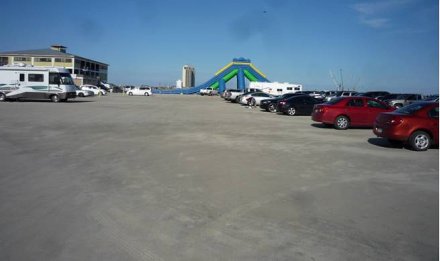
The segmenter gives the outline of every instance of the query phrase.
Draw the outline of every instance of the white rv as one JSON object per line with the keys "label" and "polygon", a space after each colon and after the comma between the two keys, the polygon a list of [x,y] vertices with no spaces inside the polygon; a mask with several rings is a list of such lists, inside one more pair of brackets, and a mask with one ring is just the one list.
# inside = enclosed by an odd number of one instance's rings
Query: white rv
{"label": "white rv", "polygon": [[70,98],[76,98],[76,89],[74,83],[68,70],[63,68],[51,67],[35,67],[22,64],[16,65],[0,66],[0,101],[11,100],[43,100],[48,99],[54,102],[66,101]]}
{"label": "white rv", "polygon": [[281,95],[287,93],[294,93],[300,91],[302,91],[302,85],[300,84],[295,84],[284,82],[286,83],[272,82],[250,82],[249,85],[248,90],[256,91],[259,90],[266,93],[274,95]]}

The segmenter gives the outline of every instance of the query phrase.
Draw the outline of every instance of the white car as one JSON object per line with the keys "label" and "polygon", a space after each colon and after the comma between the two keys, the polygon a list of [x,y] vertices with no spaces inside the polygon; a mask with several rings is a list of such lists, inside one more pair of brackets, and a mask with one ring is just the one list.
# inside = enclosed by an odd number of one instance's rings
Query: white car
{"label": "white car", "polygon": [[127,92],[129,96],[138,95],[144,96],[148,96],[152,95],[152,91],[150,87],[134,87],[136,88],[129,89]]}
{"label": "white car", "polygon": [[81,90],[84,90],[91,91],[96,95],[105,95],[108,93],[105,90],[93,85],[81,85]]}
{"label": "white car", "polygon": [[250,100],[247,99],[252,98],[254,97],[259,99],[261,98],[260,102],[263,99],[268,99],[274,97],[271,95],[266,93],[260,92],[253,92],[241,96],[240,100],[240,104],[246,105],[250,105]]}
{"label": "white car", "polygon": [[217,90],[210,87],[209,87],[205,89],[200,89],[200,95],[209,95],[207,96],[217,95],[218,93],[218,91]]}
{"label": "white car", "polygon": [[77,97],[85,97],[94,96],[94,92],[93,91],[83,90],[78,87],[76,87],[76,93]]}
{"label": "white car", "polygon": [[275,97],[274,95],[263,93],[255,93],[257,94],[253,95],[250,101],[250,105],[253,106],[259,106],[262,100],[269,99],[271,99]]}

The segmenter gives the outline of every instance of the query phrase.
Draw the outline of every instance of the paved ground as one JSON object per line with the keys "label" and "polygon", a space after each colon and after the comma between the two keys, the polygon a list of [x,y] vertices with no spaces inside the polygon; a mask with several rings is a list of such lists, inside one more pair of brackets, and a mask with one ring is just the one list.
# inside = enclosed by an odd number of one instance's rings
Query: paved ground
{"label": "paved ground", "polygon": [[291,117],[272,114],[227,103],[217,97],[181,96],[125,97],[116,96],[87,98],[68,103],[30,102],[0,103],[0,260],[277,260],[438,260],[439,183],[439,149],[421,152],[389,147],[367,129],[340,131],[314,124],[309,117]]}

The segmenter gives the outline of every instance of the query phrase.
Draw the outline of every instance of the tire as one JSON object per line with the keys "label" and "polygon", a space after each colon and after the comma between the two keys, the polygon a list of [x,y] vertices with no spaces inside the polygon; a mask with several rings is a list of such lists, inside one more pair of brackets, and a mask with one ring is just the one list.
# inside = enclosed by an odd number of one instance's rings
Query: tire
{"label": "tire", "polygon": [[6,101],[6,95],[4,93],[0,93],[0,102]]}
{"label": "tire", "polygon": [[348,117],[341,115],[336,118],[334,125],[335,128],[339,130],[343,130],[348,129],[348,128],[350,124]]}
{"label": "tire", "polygon": [[83,93],[79,93],[78,96],[80,97],[84,97],[84,94]]}
{"label": "tire", "polygon": [[58,103],[60,100],[59,96],[55,94],[55,95],[50,96],[50,100],[55,103]]}
{"label": "tire", "polygon": [[423,131],[416,131],[409,137],[408,142],[408,143],[411,148],[412,149],[416,151],[426,151],[431,145],[431,138],[429,134]]}
{"label": "tire", "polygon": [[295,116],[297,114],[296,109],[296,108],[292,106],[293,107],[289,107],[286,112],[287,115],[291,116]]}
{"label": "tire", "polygon": [[133,93],[131,92],[128,93],[129,96],[133,96]]}
{"label": "tire", "polygon": [[268,111],[273,113],[277,112],[276,107],[274,104],[269,104],[268,109]]}

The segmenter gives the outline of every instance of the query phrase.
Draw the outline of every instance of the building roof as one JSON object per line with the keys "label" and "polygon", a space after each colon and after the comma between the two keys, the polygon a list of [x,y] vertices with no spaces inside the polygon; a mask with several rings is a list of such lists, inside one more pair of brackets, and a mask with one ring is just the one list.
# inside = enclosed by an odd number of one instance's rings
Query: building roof
{"label": "building roof", "polygon": [[94,60],[87,58],[82,57],[74,54],[66,53],[51,49],[52,48],[48,48],[44,49],[38,49],[30,50],[14,51],[0,52],[0,56],[3,55],[7,55],[28,56],[40,56],[45,57],[43,56],[50,57],[56,57],[75,58],[79,58],[106,65],[108,65],[108,64]]}

